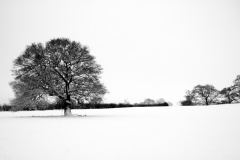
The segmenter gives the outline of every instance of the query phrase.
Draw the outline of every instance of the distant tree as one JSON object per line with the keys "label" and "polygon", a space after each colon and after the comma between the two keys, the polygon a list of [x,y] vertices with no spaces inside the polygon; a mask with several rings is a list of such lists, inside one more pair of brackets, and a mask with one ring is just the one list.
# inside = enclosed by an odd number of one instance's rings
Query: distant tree
{"label": "distant tree", "polygon": [[135,103],[132,105],[136,107],[140,105],[141,104]]}
{"label": "distant tree", "polygon": [[195,86],[192,92],[193,98],[194,96],[193,101],[193,103],[197,105],[207,105],[216,104],[218,102],[219,92],[214,86],[210,85],[199,85]]}
{"label": "distant tree", "polygon": [[173,103],[169,102],[165,102],[169,105],[167,106],[173,106]]}
{"label": "distant tree", "polygon": [[188,90],[186,91],[185,100],[181,101],[180,102],[181,105],[184,106],[190,106],[194,105],[193,100],[194,102],[194,94],[192,93],[193,92]]}
{"label": "distant tree", "polygon": [[229,104],[237,101],[237,96],[238,96],[234,89],[233,85],[232,87],[227,87],[221,90],[220,93],[223,99],[221,102],[225,104],[226,103],[228,103]]}
{"label": "distant tree", "polygon": [[82,46],[80,43],[63,38],[59,38],[48,41],[45,46],[40,43],[36,44],[34,43],[26,47],[25,51],[14,62],[14,68],[13,70],[15,78],[11,85],[16,95],[16,101],[22,101],[31,99],[34,103],[43,95],[55,96],[62,100],[64,108],[63,106],[65,116],[71,116],[71,101],[75,100],[78,101],[88,100],[97,97],[102,97],[106,93],[106,89],[103,84],[100,83],[99,78],[102,68],[95,62],[95,58],[89,53],[89,49],[85,46]]}
{"label": "distant tree", "polygon": [[143,101],[145,102],[142,102],[142,104],[147,105],[151,105],[155,104],[155,101],[149,98],[148,98]]}
{"label": "distant tree", "polygon": [[126,100],[125,98],[124,103],[125,104],[127,105],[130,104],[127,98]]}
{"label": "distant tree", "polygon": [[236,79],[235,79],[233,83],[235,84],[232,86],[232,88],[234,95],[234,100],[239,103],[240,103],[240,75],[238,75]]}
{"label": "distant tree", "polygon": [[166,101],[162,98],[160,98],[156,100],[155,103],[157,104],[161,104],[165,102]]}

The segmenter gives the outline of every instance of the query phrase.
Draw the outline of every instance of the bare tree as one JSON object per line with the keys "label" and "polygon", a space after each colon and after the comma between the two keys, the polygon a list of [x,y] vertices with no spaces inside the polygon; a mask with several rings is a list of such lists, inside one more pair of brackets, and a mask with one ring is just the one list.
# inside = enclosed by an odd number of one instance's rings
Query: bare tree
{"label": "bare tree", "polygon": [[85,46],[83,46],[79,43],[65,38],[59,38],[48,41],[45,46],[40,43],[36,44],[34,43],[26,47],[25,51],[14,62],[14,69],[13,69],[15,80],[11,84],[15,93],[18,98],[29,97],[33,100],[37,99],[43,95],[56,96],[64,102],[64,116],[71,116],[71,100],[83,101],[101,97],[107,92],[105,87],[100,83],[99,78],[102,68],[95,62],[95,58],[89,53],[89,49]]}
{"label": "bare tree", "polygon": [[193,103],[199,105],[207,105],[216,104],[218,102],[219,92],[214,86],[210,85],[199,85],[195,86],[192,92],[193,99]]}

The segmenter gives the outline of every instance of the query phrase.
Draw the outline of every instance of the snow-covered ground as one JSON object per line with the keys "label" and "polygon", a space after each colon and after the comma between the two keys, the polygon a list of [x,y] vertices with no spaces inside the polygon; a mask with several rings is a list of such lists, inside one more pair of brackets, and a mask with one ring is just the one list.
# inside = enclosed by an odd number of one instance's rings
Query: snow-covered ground
{"label": "snow-covered ground", "polygon": [[72,110],[74,114],[88,115],[84,117],[71,117],[73,118],[58,117],[64,112],[60,111],[40,111],[18,112],[0,112],[0,159],[3,160],[240,160],[240,104],[232,105],[183,107],[183,106],[140,108],[105,109],[97,110]]}

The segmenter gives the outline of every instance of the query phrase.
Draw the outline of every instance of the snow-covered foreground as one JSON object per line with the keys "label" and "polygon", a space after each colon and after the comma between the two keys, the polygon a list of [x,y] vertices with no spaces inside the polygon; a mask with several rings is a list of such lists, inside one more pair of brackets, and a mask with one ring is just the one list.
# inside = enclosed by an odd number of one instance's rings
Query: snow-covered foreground
{"label": "snow-covered foreground", "polygon": [[240,104],[236,104],[231,105],[196,107],[184,107],[180,106],[172,107],[132,108],[112,109],[90,110],[73,110],[73,114],[86,114],[86,117],[74,117],[70,118],[58,117],[50,117],[63,114],[62,111],[42,111],[20,112],[0,112],[0,160],[65,160],[240,160]]}

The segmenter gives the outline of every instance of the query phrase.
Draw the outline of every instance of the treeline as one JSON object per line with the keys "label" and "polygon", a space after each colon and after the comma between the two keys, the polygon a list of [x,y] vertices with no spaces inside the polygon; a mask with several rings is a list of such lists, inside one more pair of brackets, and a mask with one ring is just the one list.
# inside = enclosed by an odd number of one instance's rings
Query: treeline
{"label": "treeline", "polygon": [[82,107],[78,108],[73,108],[76,109],[96,109],[111,108],[119,108],[134,107],[151,107],[155,106],[153,107],[165,106],[169,106],[168,103],[164,102],[165,103],[153,104],[125,104],[121,103],[117,104],[113,103],[105,104],[90,104],[92,103],[84,104]]}
{"label": "treeline", "polygon": [[[115,108],[119,108],[138,107],[154,107],[169,106],[169,104],[165,102],[164,103],[152,104],[141,104],[143,103],[137,104],[129,104],[119,103],[120,104],[112,103],[92,103],[76,104],[72,104],[72,109],[100,109]],[[1,106],[0,104],[0,111],[23,111],[42,110],[52,110],[63,109],[64,105],[64,104],[58,102],[56,103],[49,103],[47,106],[45,102],[45,106],[41,105],[34,106],[27,106],[19,108],[17,106],[7,105],[5,104]]]}
{"label": "treeline", "polygon": [[223,90],[218,90],[212,85],[206,84],[208,85],[198,85],[196,86],[191,90],[186,91],[185,100],[179,102],[183,106],[202,105],[214,105],[223,104],[240,103],[240,75],[238,75],[236,79],[233,81],[233,85],[230,86],[222,89]]}
{"label": "treeline", "polygon": [[[98,109],[115,108],[120,108],[137,107],[154,107],[169,106],[173,104],[169,102],[165,102],[164,99],[160,98],[160,99],[155,101],[148,98],[143,101],[144,102],[139,103],[135,103],[133,104],[129,103],[126,99],[124,103],[79,103],[75,103],[73,102],[71,106],[72,109]],[[58,101],[57,102],[54,107],[51,104],[51,108],[46,107],[49,109],[55,108],[56,109],[62,109],[64,106],[64,102]]]}

